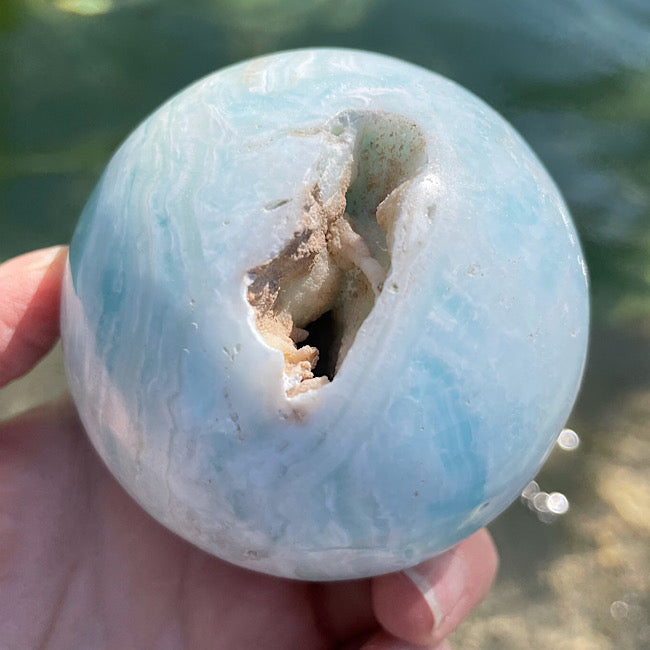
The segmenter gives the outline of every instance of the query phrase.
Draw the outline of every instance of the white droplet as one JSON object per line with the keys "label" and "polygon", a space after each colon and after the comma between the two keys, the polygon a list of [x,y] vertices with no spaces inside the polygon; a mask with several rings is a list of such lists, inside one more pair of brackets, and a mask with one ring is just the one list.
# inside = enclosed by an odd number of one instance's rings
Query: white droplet
{"label": "white droplet", "polygon": [[539,485],[536,481],[533,480],[528,483],[521,493],[521,497],[522,501],[526,503],[530,501],[540,490]]}
{"label": "white droplet", "polygon": [[547,492],[541,491],[534,495],[532,500],[533,506],[538,513],[549,512],[549,509],[547,504],[549,496]]}
{"label": "white droplet", "polygon": [[624,601],[618,600],[613,602],[610,606],[610,614],[615,620],[620,621],[626,619],[628,614],[628,604]]}
{"label": "white droplet", "polygon": [[546,506],[550,512],[559,515],[563,515],[568,511],[569,507],[569,502],[567,498],[564,494],[558,492],[554,492],[549,494],[546,502]]}
{"label": "white droplet", "polygon": [[580,440],[578,434],[574,430],[566,428],[562,430],[557,440],[557,443],[560,448],[566,451],[572,451],[576,449],[580,444]]}

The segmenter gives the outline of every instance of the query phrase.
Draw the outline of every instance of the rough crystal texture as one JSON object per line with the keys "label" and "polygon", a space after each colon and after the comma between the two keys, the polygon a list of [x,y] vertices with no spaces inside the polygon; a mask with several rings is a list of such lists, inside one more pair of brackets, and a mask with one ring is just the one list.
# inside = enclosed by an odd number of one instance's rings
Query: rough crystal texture
{"label": "rough crystal texture", "polygon": [[[90,439],[115,476],[142,506],[170,529],[217,556],[255,570],[304,579],[354,578],[405,568],[444,550],[499,514],[539,469],[570,412],[581,377],[588,337],[588,298],[585,268],[567,209],[554,184],[527,145],[501,117],[470,93],[432,72],[380,55],[342,50],[304,50],[247,61],[204,78],[167,102],[141,125],[115,154],[88,202],[72,242],[63,295],[62,332],[69,383]],[[305,378],[286,360],[303,350],[306,322],[330,308],[337,318],[339,356],[332,381]],[[308,353],[300,372],[318,374]],[[285,262],[291,248],[300,264]],[[310,310],[319,295],[323,304]]]}

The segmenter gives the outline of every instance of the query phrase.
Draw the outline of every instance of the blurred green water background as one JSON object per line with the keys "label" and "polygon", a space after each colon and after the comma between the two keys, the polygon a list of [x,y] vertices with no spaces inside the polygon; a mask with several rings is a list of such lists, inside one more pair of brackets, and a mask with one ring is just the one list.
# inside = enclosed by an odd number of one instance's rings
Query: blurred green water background
{"label": "blurred green water background", "polygon": [[[445,74],[474,91],[509,119],[538,152],[566,197],[580,232],[592,279],[593,329],[590,360],[581,397],[571,422],[582,438],[577,452],[556,451],[538,480],[544,489],[567,494],[571,511],[551,525],[542,524],[518,503],[492,526],[503,556],[501,575],[492,595],[452,639],[458,649],[650,649],[650,0],[21,0],[0,0],[0,261],[27,250],[68,240],[84,202],[114,149],[139,121],[170,95],[201,76],[237,60],[274,50],[319,45],[357,47],[391,54]],[[0,392],[0,419],[65,390],[58,351],[30,377]]]}

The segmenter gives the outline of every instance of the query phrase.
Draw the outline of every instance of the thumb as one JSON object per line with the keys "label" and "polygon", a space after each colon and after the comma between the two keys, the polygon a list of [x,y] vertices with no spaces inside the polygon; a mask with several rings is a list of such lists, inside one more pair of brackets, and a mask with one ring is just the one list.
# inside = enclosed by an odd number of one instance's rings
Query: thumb
{"label": "thumb", "polygon": [[0,387],[28,372],[54,345],[59,335],[59,307],[61,286],[67,253],[67,246],[57,246],[24,254],[0,265]]}

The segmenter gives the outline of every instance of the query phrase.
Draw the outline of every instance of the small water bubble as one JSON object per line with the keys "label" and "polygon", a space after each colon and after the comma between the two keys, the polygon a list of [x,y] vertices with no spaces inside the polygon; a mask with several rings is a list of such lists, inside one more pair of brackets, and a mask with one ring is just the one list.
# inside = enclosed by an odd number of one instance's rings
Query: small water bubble
{"label": "small water bubble", "polygon": [[536,481],[532,480],[526,486],[521,493],[520,497],[523,503],[528,504],[540,490],[539,484]]}
{"label": "small water bubble", "polygon": [[535,510],[539,513],[549,512],[548,504],[548,498],[549,496],[547,492],[541,491],[536,493],[532,499],[532,503]]}
{"label": "small water bubble", "polygon": [[627,619],[628,615],[628,604],[624,601],[618,600],[613,602],[610,606],[610,614],[615,620],[620,621]]}
{"label": "small water bubble", "polygon": [[580,443],[580,439],[578,435],[574,430],[566,428],[562,430],[557,440],[557,445],[562,449],[566,451],[572,451],[578,448]]}
{"label": "small water bubble", "polygon": [[562,515],[566,513],[569,509],[569,502],[567,498],[564,494],[558,492],[554,492],[549,494],[546,502],[546,506],[549,511],[557,515]]}
{"label": "small water bubble", "polygon": [[540,491],[532,497],[530,508],[534,510],[539,521],[546,524],[550,524],[554,522],[558,515],[549,508],[549,494],[544,491]]}

